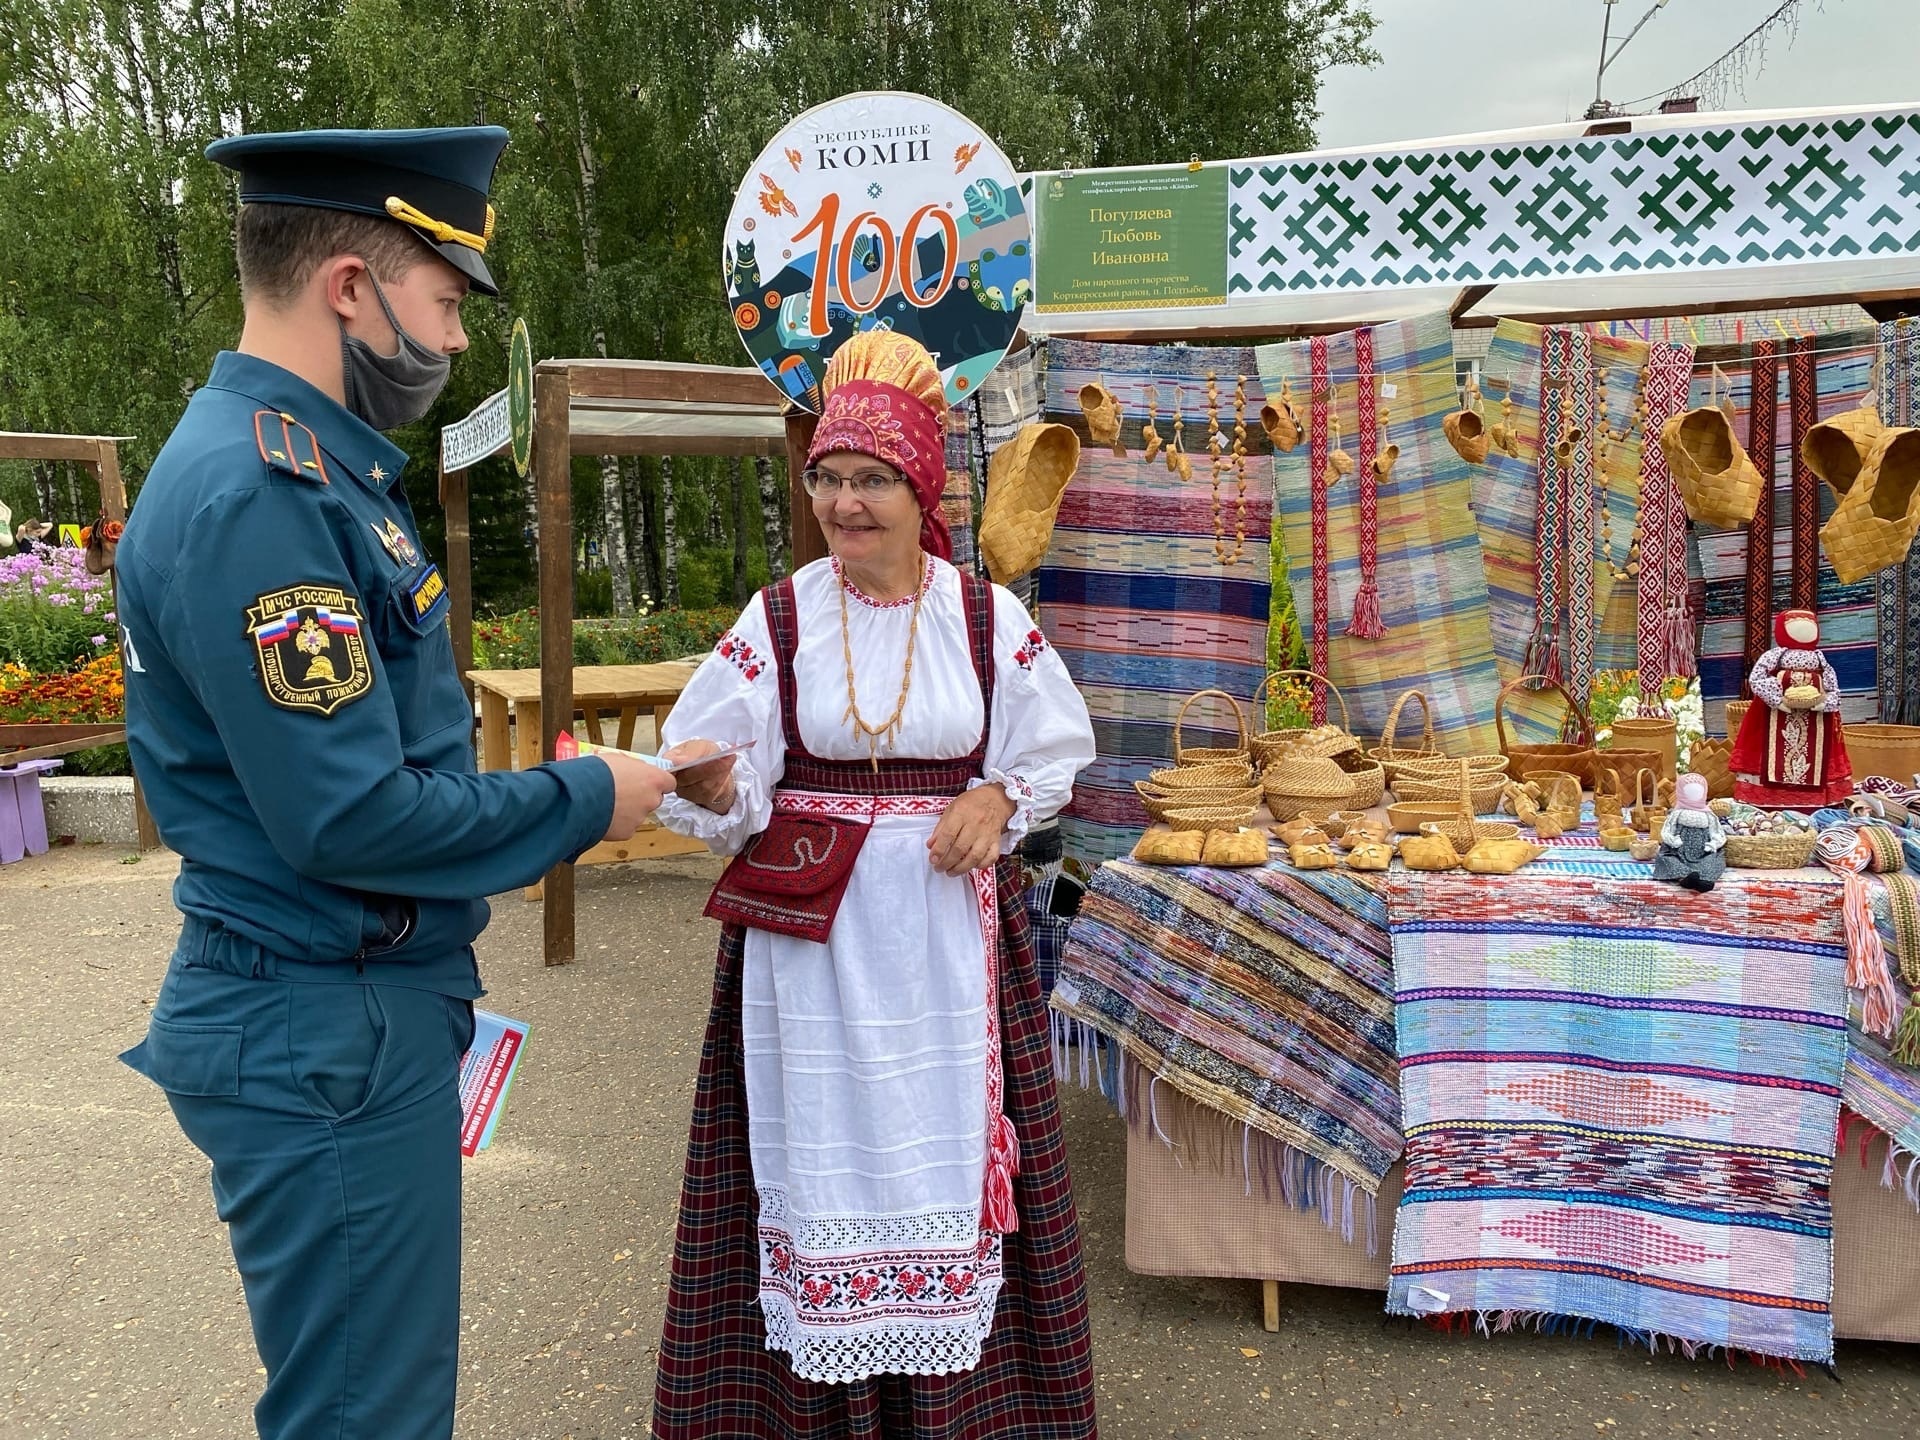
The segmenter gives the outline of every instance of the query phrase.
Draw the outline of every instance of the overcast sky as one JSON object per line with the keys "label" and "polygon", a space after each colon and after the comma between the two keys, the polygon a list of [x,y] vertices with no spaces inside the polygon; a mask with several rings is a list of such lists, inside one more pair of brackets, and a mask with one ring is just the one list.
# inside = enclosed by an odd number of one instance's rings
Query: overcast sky
{"label": "overcast sky", "polygon": [[[1324,78],[1320,142],[1328,147],[1391,142],[1560,122],[1581,116],[1593,99],[1603,16],[1603,0],[1372,0],[1382,64],[1372,70],[1337,69]],[[1743,98],[1730,96],[1726,109],[1864,105],[1920,99],[1920,0],[1805,0],[1795,37],[1776,30],[1763,66],[1750,73]],[[1780,0],[1669,0],[1606,72],[1604,96],[1622,104],[1660,92],[1700,70],[1777,7]],[[1621,0],[1613,7],[1615,43],[1652,5],[1654,0]]]}

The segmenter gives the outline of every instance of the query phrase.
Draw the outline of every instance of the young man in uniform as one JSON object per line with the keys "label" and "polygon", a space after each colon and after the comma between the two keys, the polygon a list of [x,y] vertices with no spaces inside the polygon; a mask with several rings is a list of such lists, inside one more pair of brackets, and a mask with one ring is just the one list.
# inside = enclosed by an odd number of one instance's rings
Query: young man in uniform
{"label": "young man in uniform", "polygon": [[227,1222],[267,1380],[255,1421],[267,1440],[444,1437],[452,1432],[458,1326],[460,1201],[458,1069],[481,988],[471,945],[488,920],[483,896],[521,886],[601,840],[627,837],[674,785],[663,770],[620,756],[475,774],[471,711],[452,662],[444,579],[424,553],[400,477],[407,458],[380,433],[423,417],[466,341],[458,311],[468,290],[497,294],[484,255],[494,224],[486,193],[507,132],[481,127],[409,132],[313,132],[226,138],[207,152],[242,177],[237,249],[246,321],[237,351],[223,353],[153,465],[119,546],[117,563],[130,748],[162,839],[183,858],[174,894],[185,924],[143,1042],[123,1058],[162,1087],[187,1137],[210,1158],[218,1213]]}

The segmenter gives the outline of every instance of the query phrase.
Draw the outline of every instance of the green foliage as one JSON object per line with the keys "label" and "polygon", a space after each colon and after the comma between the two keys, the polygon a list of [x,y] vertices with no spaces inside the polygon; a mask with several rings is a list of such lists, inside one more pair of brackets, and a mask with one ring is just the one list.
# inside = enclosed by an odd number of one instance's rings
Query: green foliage
{"label": "green foliage", "polygon": [[[577,620],[574,625],[574,664],[583,665],[649,664],[699,655],[711,650],[735,619],[738,612],[730,608],[662,611],[629,619]],[[506,615],[488,617],[475,623],[475,667],[487,669],[532,668],[539,664],[540,642],[537,610],[525,610]]]}
{"label": "green foliage", "polygon": [[[726,6],[683,0],[452,0],[257,0],[223,7],[182,0],[14,0],[0,7],[0,429],[124,435],[123,474],[136,487],[219,348],[234,343],[241,317],[231,249],[235,185],[201,153],[220,133],[315,127],[502,123],[512,135],[493,189],[500,222],[488,258],[507,298],[470,300],[464,314],[471,344],[429,417],[394,437],[413,456],[408,489],[430,551],[445,562],[444,523],[434,485],[437,432],[502,385],[511,318],[526,317],[538,355],[611,355],[734,364],[742,362],[721,292],[719,239],[734,187],[769,136],[804,107],[862,87],[915,89],[949,102],[985,126],[1023,169],[1252,156],[1311,144],[1320,73],[1331,65],[1368,63],[1373,21],[1364,0],[949,0],[881,11],[772,0]],[[497,457],[470,470],[474,588],[481,607],[508,608],[530,593],[534,572],[526,483]],[[728,462],[687,460],[675,464],[681,595],[686,604],[732,605]],[[577,461],[576,528],[583,539],[604,539],[597,465]],[[0,463],[0,498],[21,518],[43,510],[29,466]],[[93,496],[69,500],[60,477],[54,519],[90,520]],[[657,512],[643,528],[656,590],[664,560]],[[756,583],[766,575],[762,538],[750,545]]]}

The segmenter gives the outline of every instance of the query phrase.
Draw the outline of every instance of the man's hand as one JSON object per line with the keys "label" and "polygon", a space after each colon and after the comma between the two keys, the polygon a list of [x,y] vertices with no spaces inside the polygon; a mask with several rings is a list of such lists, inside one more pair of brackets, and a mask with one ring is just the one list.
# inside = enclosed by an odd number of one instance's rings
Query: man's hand
{"label": "man's hand", "polygon": [[938,872],[953,876],[965,875],[995,862],[999,858],[1002,836],[1017,807],[999,785],[982,785],[954,799],[947,807],[928,842],[931,863]]}
{"label": "man's hand", "polygon": [[[737,788],[733,774],[736,755],[728,755],[707,764],[697,765],[677,773],[678,793],[682,798],[717,814],[726,814],[733,808]],[[719,749],[716,741],[693,739],[674,744],[661,757],[675,763],[698,759]]]}
{"label": "man's hand", "polygon": [[676,778],[673,774],[633,757],[615,752],[600,752],[599,756],[612,772],[614,783],[614,802],[612,816],[604,839],[611,841],[626,840],[653,814],[666,795],[674,791]]}

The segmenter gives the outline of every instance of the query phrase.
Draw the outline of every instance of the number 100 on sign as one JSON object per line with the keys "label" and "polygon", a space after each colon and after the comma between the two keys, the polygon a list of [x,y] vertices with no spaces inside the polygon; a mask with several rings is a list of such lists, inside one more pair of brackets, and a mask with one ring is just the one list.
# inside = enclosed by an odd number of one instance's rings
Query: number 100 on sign
{"label": "number 100 on sign", "polygon": [[887,329],[921,340],[940,365],[950,400],[965,398],[997,363],[1018,329],[1020,309],[1033,292],[1030,215],[1012,168],[984,133],[949,108],[918,95],[865,93],[842,98],[802,115],[772,140],[743,179],[729,221],[723,260],[727,302],[751,358],[787,397],[817,411],[824,368],[840,344],[863,329]]}

